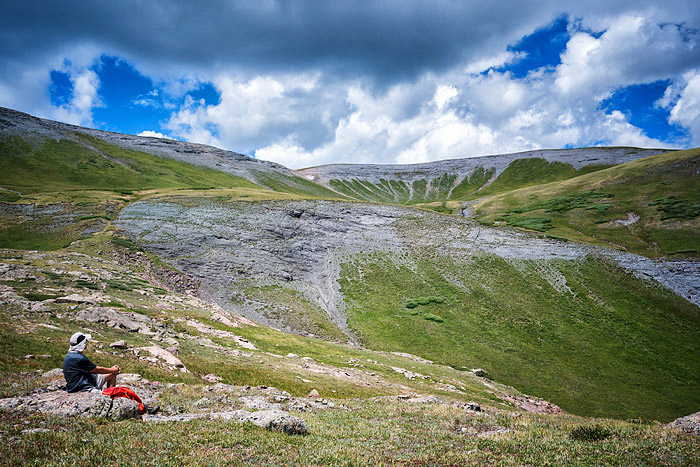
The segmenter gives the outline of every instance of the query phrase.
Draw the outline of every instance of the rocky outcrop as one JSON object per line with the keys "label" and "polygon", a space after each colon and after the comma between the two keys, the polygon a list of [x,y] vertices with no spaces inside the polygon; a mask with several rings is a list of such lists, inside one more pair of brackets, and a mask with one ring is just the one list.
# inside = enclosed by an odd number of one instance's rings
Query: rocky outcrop
{"label": "rocky outcrop", "polygon": [[696,412],[696,413],[679,418],[668,424],[669,427],[679,429],[684,432],[695,435],[700,435],[700,412]]}
{"label": "rocky outcrop", "polygon": [[309,433],[307,426],[303,420],[288,413],[280,410],[263,410],[255,412],[249,412],[244,410],[240,410],[223,412],[215,412],[206,414],[200,413],[181,414],[172,416],[158,415],[146,415],[143,419],[150,422],[187,421],[197,419],[218,419],[253,424],[271,431],[282,432],[289,435],[305,435]]}
{"label": "rocky outcrop", "polygon": [[133,312],[124,312],[112,307],[93,306],[80,311],[75,314],[75,319],[97,323],[103,323],[110,327],[135,332],[139,331],[146,332],[150,332],[152,326],[160,325],[156,321],[144,315]]}
{"label": "rocky outcrop", "polygon": [[60,390],[26,396],[0,400],[0,409],[11,410],[34,411],[56,415],[71,416],[85,416],[100,417],[115,421],[140,417],[139,406],[135,401],[124,398],[112,399],[105,395],[86,392],[70,394],[64,391]]}

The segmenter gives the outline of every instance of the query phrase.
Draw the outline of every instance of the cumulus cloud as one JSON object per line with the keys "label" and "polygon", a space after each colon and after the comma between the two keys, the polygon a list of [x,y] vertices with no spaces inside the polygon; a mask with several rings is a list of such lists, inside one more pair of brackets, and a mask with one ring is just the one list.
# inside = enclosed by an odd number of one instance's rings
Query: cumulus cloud
{"label": "cumulus cloud", "polygon": [[677,123],[690,130],[693,140],[693,145],[700,146],[700,70],[695,70],[684,75],[680,83],[675,86],[670,86],[659,104],[670,109],[670,116],[669,121],[673,123]]}
{"label": "cumulus cloud", "polygon": [[693,64],[697,65],[700,61],[700,48],[695,41],[698,39],[696,31],[674,24],[657,24],[655,16],[648,17],[635,15],[626,15],[607,20],[605,32],[598,38],[585,32],[577,32],[572,36],[562,57],[562,63],[557,68],[556,87],[562,94],[579,96],[594,95],[604,95],[612,88],[633,84],[650,82],[675,76],[689,69]]}
{"label": "cumulus cloud", "polygon": [[90,69],[83,69],[70,76],[73,87],[72,99],[65,105],[54,107],[50,110],[50,117],[57,120],[77,125],[89,126],[93,126],[92,114],[93,108],[101,104],[98,94],[98,90],[100,81],[96,73]]}
{"label": "cumulus cloud", "polygon": [[138,136],[153,137],[157,138],[172,139],[174,139],[160,132],[158,132],[150,130],[146,130],[139,133],[138,132]]}

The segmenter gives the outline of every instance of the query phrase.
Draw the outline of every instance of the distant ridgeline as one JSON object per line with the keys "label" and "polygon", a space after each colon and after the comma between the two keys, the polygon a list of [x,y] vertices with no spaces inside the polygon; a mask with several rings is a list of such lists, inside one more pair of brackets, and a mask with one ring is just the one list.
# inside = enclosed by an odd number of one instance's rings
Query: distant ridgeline
{"label": "distant ridgeline", "polygon": [[664,152],[660,149],[644,149],[628,147],[592,148],[561,150],[539,150],[510,154],[458,159],[411,165],[345,164],[328,165],[298,170],[298,174],[309,180],[322,185],[348,197],[360,200],[404,204],[416,204],[455,200],[471,200],[519,188],[568,179],[633,160]]}

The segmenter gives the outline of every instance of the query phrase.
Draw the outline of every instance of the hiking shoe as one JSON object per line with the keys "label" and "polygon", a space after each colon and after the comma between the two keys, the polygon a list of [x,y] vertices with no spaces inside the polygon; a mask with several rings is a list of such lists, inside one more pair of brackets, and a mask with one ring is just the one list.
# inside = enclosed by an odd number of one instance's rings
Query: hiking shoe
{"label": "hiking shoe", "polygon": [[156,414],[160,409],[160,407],[158,406],[146,406],[146,413],[152,415]]}

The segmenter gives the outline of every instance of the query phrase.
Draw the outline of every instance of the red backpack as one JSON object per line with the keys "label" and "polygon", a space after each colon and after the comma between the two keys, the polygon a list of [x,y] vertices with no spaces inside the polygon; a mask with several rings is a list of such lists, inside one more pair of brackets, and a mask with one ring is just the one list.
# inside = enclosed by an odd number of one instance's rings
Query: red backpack
{"label": "red backpack", "polygon": [[119,397],[123,397],[131,399],[137,402],[139,407],[140,415],[144,414],[146,407],[142,402],[140,398],[134,391],[127,387],[110,387],[104,390],[101,394],[109,396],[113,399]]}

